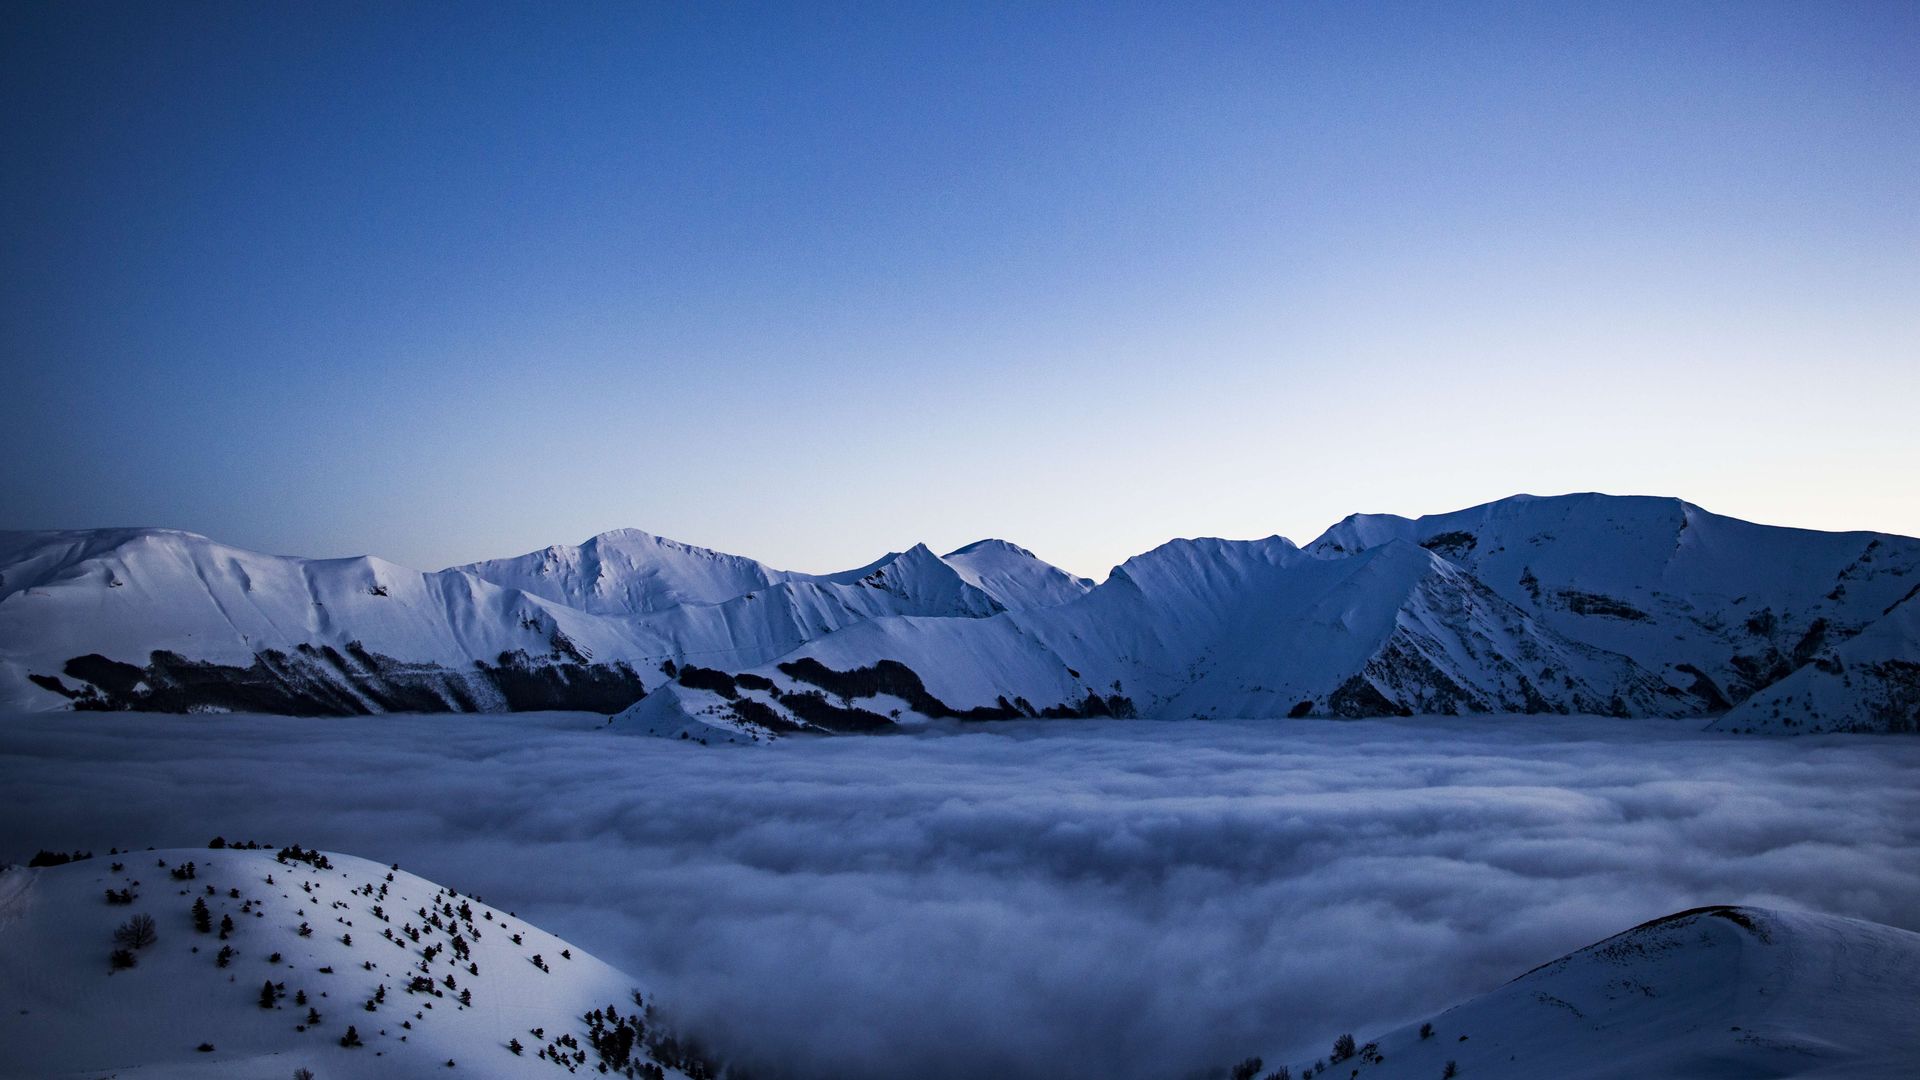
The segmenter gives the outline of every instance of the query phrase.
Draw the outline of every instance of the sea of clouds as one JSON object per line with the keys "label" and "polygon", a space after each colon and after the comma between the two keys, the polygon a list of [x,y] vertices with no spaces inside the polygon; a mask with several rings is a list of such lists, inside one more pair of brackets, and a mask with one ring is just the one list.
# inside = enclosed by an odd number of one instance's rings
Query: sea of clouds
{"label": "sea of clouds", "polygon": [[1717,901],[1801,907],[1920,927],[1920,739],[1873,737],[1743,738],[1694,732],[1689,724],[1535,718],[1263,723],[1054,722],[728,749],[621,736],[598,717],[559,715],[298,719],[63,714],[0,717],[0,861],[23,860],[37,848],[196,845],[216,834],[306,844],[392,862],[515,911],[635,974],[691,1030],[760,1077],[1187,1077],[1254,1052],[1273,1060],[1315,1056],[1340,1032],[1372,1033],[1492,988],[1538,963],[1654,916]]}

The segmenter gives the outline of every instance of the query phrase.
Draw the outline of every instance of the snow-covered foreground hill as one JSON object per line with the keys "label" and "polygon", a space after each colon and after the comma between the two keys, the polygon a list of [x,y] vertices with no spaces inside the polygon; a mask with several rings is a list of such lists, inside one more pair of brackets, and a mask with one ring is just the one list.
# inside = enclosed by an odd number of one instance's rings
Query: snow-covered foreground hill
{"label": "snow-covered foreground hill", "polygon": [[374,559],[302,560],[240,551],[188,533],[135,530],[0,535],[0,705],[14,708],[233,709],[297,714],[555,708],[621,712],[626,729],[743,741],[798,731],[881,731],[923,719],[1279,717],[1500,713],[1697,717],[1734,731],[1920,730],[1920,541],[1886,534],[1818,532],[1747,524],[1674,499],[1589,495],[1514,498],[1419,520],[1380,515],[1350,516],[1303,549],[1287,540],[1175,540],[1125,562],[1096,587],[1001,541],[982,541],[940,557],[921,545],[840,574],[806,575],[628,530],[516,557],[423,574]]}
{"label": "snow-covered foreground hill", "polygon": [[105,854],[57,866],[0,870],[0,1077],[42,1080],[59,1077],[289,1077],[303,1067],[319,1078],[424,1076],[541,1077],[574,1074],[681,1078],[706,1071],[660,1028],[633,979],[572,945],[497,909],[399,869],[336,853],[200,848]]}
{"label": "snow-covered foreground hill", "polygon": [[1639,926],[1541,966],[1492,992],[1374,1039],[1338,1040],[1322,1058],[1255,1075],[1274,1077],[1359,1077],[1365,1080],[1534,1080],[1545,1076],[1564,1080],[1739,1080],[1756,1077],[1805,1077],[1904,1080],[1920,1073],[1920,934],[1853,919],[1795,911],[1719,906],[1684,911]]}

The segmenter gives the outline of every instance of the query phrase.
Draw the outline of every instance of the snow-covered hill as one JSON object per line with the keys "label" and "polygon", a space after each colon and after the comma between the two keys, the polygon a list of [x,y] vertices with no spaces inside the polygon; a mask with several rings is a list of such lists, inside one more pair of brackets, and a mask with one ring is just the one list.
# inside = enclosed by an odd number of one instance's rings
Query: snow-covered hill
{"label": "snow-covered hill", "polygon": [[[35,869],[13,867],[0,876],[0,1077],[286,1077],[305,1067],[320,1077],[469,1076],[506,1078],[585,1074],[645,1077],[701,1075],[708,1067],[669,1032],[633,978],[515,916],[394,867],[335,853],[223,848],[128,852]],[[152,941],[119,929],[148,918]]]}
{"label": "snow-covered hill", "polygon": [[1910,730],[1920,727],[1920,541],[1898,536],[1775,528],[1724,518],[1675,499],[1590,495],[1512,498],[1437,517],[1351,516],[1303,549],[1282,538],[1177,540],[1126,561],[1095,587],[1003,541],[980,541],[941,558],[921,544],[842,574],[804,575],[634,532],[609,533],[583,544],[423,575],[373,559],[307,561],[242,552],[190,534],[147,530],[0,536],[0,703],[11,707],[230,708],[285,712],[532,708],[643,709],[629,729],[750,738],[796,730],[882,730],[913,718],[1119,715],[1277,717],[1458,713],[1572,713],[1709,718],[1737,731]]}
{"label": "snow-covered hill", "polygon": [[1705,1080],[1758,1077],[1907,1078],[1920,1073],[1920,1030],[1911,1021],[1920,1010],[1920,934],[1848,918],[1750,907],[1709,907],[1657,919],[1541,966],[1508,984],[1430,1018],[1375,1037],[1363,1034],[1312,1062],[1263,1063],[1252,1076],[1376,1080],[1537,1080]]}

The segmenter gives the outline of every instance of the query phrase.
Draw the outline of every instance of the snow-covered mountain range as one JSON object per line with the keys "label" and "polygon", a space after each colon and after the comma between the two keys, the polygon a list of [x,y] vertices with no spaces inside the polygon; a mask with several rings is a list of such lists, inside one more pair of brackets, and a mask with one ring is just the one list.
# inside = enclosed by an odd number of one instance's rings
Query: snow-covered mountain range
{"label": "snow-covered mountain range", "polygon": [[1878,533],[1830,533],[1747,524],[1675,499],[1587,494],[1509,499],[1422,519],[1356,514],[1302,548],[1287,540],[1177,540],[1126,561],[1096,586],[1001,540],[981,541],[940,557],[921,545],[839,574],[802,574],[628,530],[521,556],[422,574],[374,558],[313,560],[260,555],[185,533],[149,529],[0,534],[0,706],[19,708],[239,709],[289,713],[577,708],[616,713],[626,729],[743,739],[797,730],[882,730],[920,718],[1000,719],[1025,716],[1288,717],[1461,713],[1595,713],[1700,718],[1737,731],[1911,730],[1920,725],[1920,540]]}
{"label": "snow-covered mountain range", "polygon": [[42,1080],[58,1077],[285,1077],[299,1074],[370,1078],[442,1074],[496,1078],[589,1074],[656,1080],[714,1075],[714,1070],[668,1029],[632,977],[508,913],[399,869],[338,853],[225,847],[104,854],[50,867],[4,869],[0,886],[0,1077]]}
{"label": "snow-covered mountain range", "polygon": [[1433,1078],[1607,1080],[1620,1077],[1692,1079],[1761,1077],[1900,1078],[1913,1076],[1920,1061],[1920,1034],[1908,1020],[1920,1006],[1920,934],[1864,921],[1806,912],[1723,906],[1681,912],[1644,924],[1536,968],[1508,984],[1427,1019],[1381,1035],[1335,1039],[1327,1054],[1313,1061],[1276,1066],[1250,1059],[1240,1074],[1272,1080]]}

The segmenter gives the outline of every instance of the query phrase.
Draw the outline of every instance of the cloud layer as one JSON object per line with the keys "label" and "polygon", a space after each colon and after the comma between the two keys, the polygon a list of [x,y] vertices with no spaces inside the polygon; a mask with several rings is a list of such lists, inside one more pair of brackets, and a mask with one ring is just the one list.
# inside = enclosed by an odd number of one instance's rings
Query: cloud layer
{"label": "cloud layer", "polygon": [[393,862],[503,905],[633,971],[726,1055],[768,1077],[1176,1076],[1245,1055],[1317,1052],[1339,1030],[1372,1031],[1490,988],[1537,963],[1647,918],[1710,901],[1810,907],[1920,929],[1920,741],[1878,738],[1731,739],[1668,723],[1489,719],[1363,723],[1037,723],[906,737],[804,741],[738,751],[621,737],[573,716],[293,719],[56,715],[9,717],[0,728],[0,859],[22,859],[34,849],[199,843],[216,833],[314,845]]}

